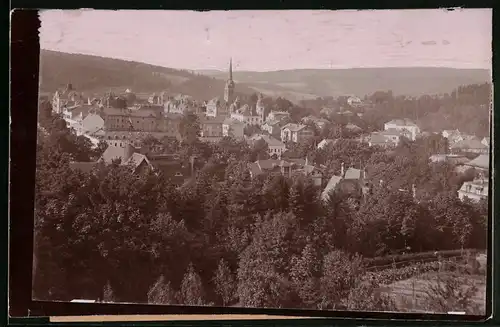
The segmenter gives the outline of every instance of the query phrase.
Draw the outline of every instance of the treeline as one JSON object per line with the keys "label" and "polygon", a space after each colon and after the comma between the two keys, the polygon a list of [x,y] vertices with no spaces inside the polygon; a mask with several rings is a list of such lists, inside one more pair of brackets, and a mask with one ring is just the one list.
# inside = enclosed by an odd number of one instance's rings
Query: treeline
{"label": "treeline", "polygon": [[350,110],[355,112],[362,111],[364,121],[370,126],[369,130],[378,130],[383,129],[383,123],[395,118],[409,118],[418,123],[421,129],[433,132],[440,132],[446,129],[458,129],[463,132],[480,137],[489,136],[489,124],[492,94],[492,85],[488,83],[461,86],[449,93],[434,95],[423,95],[418,97],[396,96],[390,91],[378,91],[363,98],[364,104],[359,108],[351,108],[347,102],[347,97],[325,97],[300,102],[302,107],[308,108],[317,113],[324,107],[330,107],[336,109],[342,107],[346,110]]}
{"label": "treeline", "polygon": [[87,150],[89,160],[98,156],[87,144],[83,144],[56,118],[40,134],[37,154],[34,295],[36,299],[66,300],[85,298],[115,301],[202,305],[336,309],[385,310],[394,306],[390,299],[378,293],[378,281],[368,278],[364,258],[396,253],[468,248],[485,248],[487,203],[460,202],[449,182],[438,183],[449,177],[437,168],[429,177],[441,186],[431,190],[433,195],[416,201],[410,192],[402,192],[390,185],[391,176],[413,176],[418,169],[407,170],[409,163],[400,161],[408,146],[403,144],[396,154],[387,154],[381,149],[368,150],[348,139],[335,147],[326,161],[348,158],[354,162],[368,156],[367,162],[386,155],[386,164],[393,165],[382,185],[375,181],[368,196],[350,196],[334,191],[327,202],[319,201],[319,189],[306,176],[266,176],[250,179],[246,160],[252,160],[250,147],[229,138],[211,146],[193,140],[177,148],[187,156],[195,154],[206,162],[190,182],[178,188],[161,174],[153,171],[135,174],[127,167],[117,165],[99,166],[90,174],[69,169],[69,161]]}

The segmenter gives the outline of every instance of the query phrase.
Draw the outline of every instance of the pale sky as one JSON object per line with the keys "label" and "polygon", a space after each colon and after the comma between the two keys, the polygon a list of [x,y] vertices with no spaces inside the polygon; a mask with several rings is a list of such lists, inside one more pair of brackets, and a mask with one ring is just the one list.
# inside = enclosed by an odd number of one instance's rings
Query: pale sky
{"label": "pale sky", "polygon": [[492,18],[492,9],[460,9],[452,11],[437,9],[421,10],[341,11],[214,11],[209,12],[122,10],[118,11],[96,10],[48,10],[41,13],[40,43],[43,49],[86,54],[136,61],[179,69],[213,69],[226,70],[231,56],[235,70],[265,71],[312,68],[393,67],[418,67],[491,68]]}

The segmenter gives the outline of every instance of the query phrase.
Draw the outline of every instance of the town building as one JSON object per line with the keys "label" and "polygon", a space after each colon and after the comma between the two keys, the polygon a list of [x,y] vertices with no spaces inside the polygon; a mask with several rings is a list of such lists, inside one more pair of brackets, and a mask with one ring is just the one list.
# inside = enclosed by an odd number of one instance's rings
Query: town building
{"label": "town building", "polygon": [[307,125],[289,123],[281,128],[281,142],[288,142],[301,143],[310,139],[314,136],[314,132]]}
{"label": "town building", "polygon": [[488,147],[490,147],[490,137],[484,137],[481,142],[483,144]]}
{"label": "town building", "polygon": [[266,132],[270,135],[276,138],[281,138],[281,128],[288,123],[283,120],[284,121],[272,120],[268,120],[262,125],[261,126],[261,130]]}
{"label": "town building", "polygon": [[267,159],[265,160],[260,160],[248,164],[248,166],[251,178],[255,178],[261,175],[281,175],[290,178],[301,175],[310,177],[312,180],[314,185],[321,188],[323,175],[321,171],[313,165],[308,165],[307,160],[295,160],[297,161],[289,160]]}
{"label": "town building", "polygon": [[266,122],[269,121],[278,121],[278,122],[283,120],[290,119],[290,113],[285,111],[271,111],[266,118]]}
{"label": "town building", "polygon": [[474,138],[470,138],[459,141],[450,145],[450,149],[452,153],[472,153],[485,154],[489,152],[489,147],[483,144],[480,139]]}
{"label": "town building", "polygon": [[457,129],[454,130],[445,130],[441,133],[443,137],[448,139],[450,143],[453,143],[464,140],[459,130]]}
{"label": "town building", "polygon": [[260,134],[256,134],[258,135],[254,135],[249,138],[249,142],[252,144],[257,141],[262,140],[267,144],[268,148],[268,152],[271,157],[275,156],[278,159],[280,159],[282,155],[286,150],[286,147],[284,143],[276,139],[271,136]]}
{"label": "town building", "polygon": [[90,112],[81,122],[82,128],[84,133],[92,135],[99,131],[104,129],[104,121],[100,115],[99,115],[95,112]]}
{"label": "town building", "polygon": [[230,114],[229,109],[230,105],[236,100],[235,95],[235,83],[233,79],[232,64],[232,58],[229,65],[229,76],[226,82],[224,90],[224,97],[222,101],[219,97],[212,98],[206,105],[206,115],[209,117],[217,117],[222,116],[226,117]]}
{"label": "town building", "polygon": [[386,148],[389,148],[397,146],[403,137],[410,138],[411,136],[407,130],[388,129],[380,132],[375,132],[371,133],[367,139],[369,146],[378,146]]}
{"label": "town building", "polygon": [[485,172],[489,171],[490,163],[489,164],[490,159],[489,154],[482,154],[477,157],[476,158],[465,163],[464,162],[464,166],[466,166],[469,168],[473,168],[480,171]]}
{"label": "town building", "polygon": [[488,198],[489,187],[489,183],[488,179],[480,177],[471,181],[464,182],[460,189],[458,191],[458,196],[463,202],[466,198],[471,200],[475,202],[479,202],[480,200]]}
{"label": "town building", "polygon": [[222,128],[222,132],[223,136],[228,137],[232,137],[238,140],[240,140],[244,139],[244,130],[245,124],[237,120],[230,118],[226,118],[223,123]]}
{"label": "town building", "polygon": [[223,125],[226,119],[224,116],[213,117],[211,116],[207,116],[205,117],[201,117],[200,122],[200,129],[201,127],[200,136],[201,141],[207,141],[216,142],[220,140],[224,136],[223,131]]}
{"label": "town building", "polygon": [[245,126],[252,125],[258,125],[260,126],[263,122],[264,118],[262,114],[257,113],[256,108],[247,104],[246,104],[241,107],[232,111],[231,109],[230,117],[235,120],[242,122]]}
{"label": "town building", "polygon": [[57,90],[53,96],[52,101],[52,107],[54,112],[58,114],[62,114],[64,107],[72,107],[86,103],[82,93],[77,93],[70,82],[63,90]]}
{"label": "town building", "polygon": [[336,143],[338,141],[334,139],[324,139],[318,143],[317,148],[318,149],[322,149],[326,148],[331,145]]}
{"label": "town building", "polygon": [[341,165],[341,170],[339,175],[333,175],[328,182],[326,186],[321,194],[321,199],[324,201],[328,201],[332,192],[337,191],[350,195],[358,195],[360,196],[368,192],[368,188],[367,184],[365,180],[366,176],[365,170],[356,169],[351,167],[346,170],[344,168],[344,162]]}
{"label": "town building", "polygon": [[346,130],[352,133],[360,133],[362,132],[362,128],[352,123],[348,123],[345,127]]}
{"label": "town building", "polygon": [[436,154],[431,156],[430,155],[429,159],[432,163],[436,163],[445,162],[454,165],[463,165],[469,162],[470,161],[467,157],[463,155],[451,154]]}
{"label": "town building", "polygon": [[352,107],[358,107],[363,105],[363,104],[362,100],[358,97],[354,96],[350,96],[347,100],[348,105]]}
{"label": "town building", "polygon": [[317,128],[321,130],[325,128],[329,123],[329,121],[325,119],[317,117],[311,115],[303,118],[302,119],[302,123],[306,124],[309,123],[314,124]]}
{"label": "town building", "polygon": [[405,131],[409,132],[409,136],[410,140],[414,141],[420,133],[420,129],[414,122],[409,119],[404,118],[406,119],[395,119],[388,122],[384,124],[384,130],[387,131],[392,130]]}

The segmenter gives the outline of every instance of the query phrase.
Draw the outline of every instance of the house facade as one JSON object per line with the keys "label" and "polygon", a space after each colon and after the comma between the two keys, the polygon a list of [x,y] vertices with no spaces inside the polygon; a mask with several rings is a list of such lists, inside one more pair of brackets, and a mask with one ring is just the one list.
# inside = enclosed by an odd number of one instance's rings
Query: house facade
{"label": "house facade", "polygon": [[384,130],[386,131],[390,130],[407,131],[410,139],[413,141],[420,135],[420,129],[414,122],[409,119],[394,119],[384,124]]}
{"label": "house facade", "polygon": [[281,142],[289,142],[300,143],[306,141],[311,138],[314,137],[314,133],[308,126],[300,124],[293,124],[291,123],[286,125],[281,128]]}
{"label": "house facade", "polygon": [[265,135],[259,134],[261,135],[256,135],[252,136],[249,140],[251,143],[255,142],[259,140],[262,140],[267,144],[268,148],[268,152],[269,156],[273,157],[274,156],[278,158],[279,159],[286,150],[286,145],[282,142],[278,140],[271,136]]}
{"label": "house facade", "polygon": [[467,198],[475,202],[478,202],[483,199],[487,199],[488,197],[489,183],[487,179],[479,178],[472,181],[464,182],[460,189],[458,191],[458,196],[462,201]]}
{"label": "house facade", "polygon": [[222,132],[223,136],[228,137],[226,136],[232,137],[238,140],[240,140],[244,139],[244,130],[245,124],[237,120],[231,119],[232,118],[228,118],[224,120],[222,127]]}

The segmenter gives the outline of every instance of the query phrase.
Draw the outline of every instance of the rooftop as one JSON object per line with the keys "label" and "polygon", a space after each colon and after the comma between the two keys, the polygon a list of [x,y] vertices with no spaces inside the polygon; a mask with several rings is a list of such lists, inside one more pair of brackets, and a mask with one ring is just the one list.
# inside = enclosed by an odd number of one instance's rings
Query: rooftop
{"label": "rooftop", "polygon": [[417,126],[412,120],[405,118],[403,119],[394,119],[386,123],[387,124],[391,124],[399,126]]}
{"label": "rooftop", "polygon": [[455,143],[451,145],[451,148],[456,149],[487,149],[488,147],[482,143],[481,142],[480,140],[474,138],[472,139],[466,139]]}
{"label": "rooftop", "polygon": [[466,165],[484,169],[489,169],[489,154],[482,154],[467,163],[466,164]]}
{"label": "rooftop", "polygon": [[290,123],[282,127],[282,129],[284,129],[286,128],[293,132],[296,132],[301,130],[307,127],[306,125]]}

